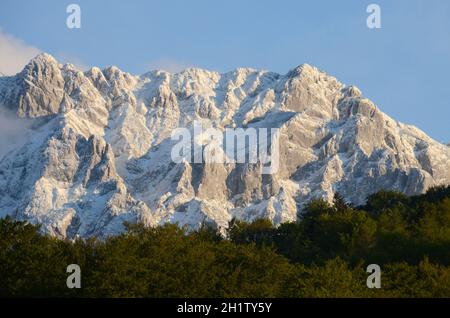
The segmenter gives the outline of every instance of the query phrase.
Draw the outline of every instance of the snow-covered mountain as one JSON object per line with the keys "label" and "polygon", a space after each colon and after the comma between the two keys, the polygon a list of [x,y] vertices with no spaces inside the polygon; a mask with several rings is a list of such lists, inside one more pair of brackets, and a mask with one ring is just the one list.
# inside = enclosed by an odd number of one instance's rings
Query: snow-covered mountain
{"label": "snow-covered mountain", "polygon": [[[332,77],[309,65],[301,65],[284,75],[253,69],[239,69],[225,74],[192,68],[176,74],[159,71],[134,76],[112,67],[81,72],[71,65],[61,65],[47,53],[35,57],[17,76],[0,77],[0,106],[3,111],[11,113],[16,128],[13,132],[0,128],[4,140],[0,144],[0,217],[7,215],[43,224],[43,230],[60,237],[81,237],[114,235],[123,230],[123,221],[142,222],[151,225],[173,222],[195,229],[205,223],[224,229],[233,217],[249,220],[264,216],[277,224],[295,220],[304,203],[320,196],[330,201],[336,191],[355,204],[362,204],[368,195],[382,188],[399,190],[409,194],[420,193],[433,185],[450,184],[450,147],[433,140],[417,128],[397,122],[383,113],[354,86],[345,86]],[[191,127],[195,119],[207,127],[276,127],[280,129],[280,168],[276,174],[261,175],[257,164],[207,164],[173,163],[170,154],[173,144],[171,133],[176,127]]]}

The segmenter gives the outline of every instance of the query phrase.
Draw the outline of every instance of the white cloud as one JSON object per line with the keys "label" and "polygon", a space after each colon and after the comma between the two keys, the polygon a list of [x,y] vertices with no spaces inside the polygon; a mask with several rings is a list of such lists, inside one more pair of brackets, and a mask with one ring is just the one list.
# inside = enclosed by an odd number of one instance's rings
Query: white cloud
{"label": "white cloud", "polygon": [[0,161],[6,153],[19,145],[23,144],[26,140],[26,136],[30,127],[30,123],[29,120],[18,118],[13,112],[9,111],[2,105],[0,105]]}
{"label": "white cloud", "polygon": [[[10,34],[4,33],[0,27],[0,73],[7,75],[14,75],[22,70],[25,65],[35,56],[42,52],[40,49],[29,45],[22,40],[17,38]],[[58,52],[55,57],[61,64],[70,63],[80,70],[84,71],[90,68],[82,61],[82,60],[66,52]]]}
{"label": "white cloud", "polygon": [[166,71],[172,73],[176,73],[188,68],[193,67],[193,65],[187,62],[183,61],[178,61],[168,58],[161,58],[159,59],[153,60],[146,64],[145,68],[147,71],[156,70],[161,70]]}
{"label": "white cloud", "polygon": [[11,35],[7,34],[0,29],[0,72],[6,75],[13,75],[21,71],[25,65],[29,62],[29,60],[41,52],[38,48],[28,45],[23,41]]}

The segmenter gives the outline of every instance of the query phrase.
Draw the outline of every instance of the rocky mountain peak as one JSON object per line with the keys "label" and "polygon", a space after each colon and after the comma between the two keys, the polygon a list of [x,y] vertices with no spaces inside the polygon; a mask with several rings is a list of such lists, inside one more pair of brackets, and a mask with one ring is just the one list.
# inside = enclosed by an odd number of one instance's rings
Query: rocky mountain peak
{"label": "rocky mountain peak", "polygon": [[[277,224],[296,220],[306,202],[314,198],[331,200],[337,191],[350,203],[363,204],[368,195],[381,189],[393,189],[410,194],[419,193],[434,185],[450,183],[450,147],[435,141],[415,127],[400,123],[383,113],[354,86],[346,86],[333,77],[305,63],[283,75],[267,71],[243,68],[226,73],[221,73],[192,68],[173,74],[161,71],[153,71],[140,76],[131,75],[113,66],[101,70],[95,67],[83,73],[70,65],[63,66],[47,53],[35,57],[17,76],[0,77],[0,105],[33,122],[22,142],[15,145],[0,158],[0,216],[10,215],[42,224],[45,231],[61,237],[114,235],[123,231],[123,222],[142,222],[151,226],[169,222],[195,229],[205,223],[223,230],[232,218],[248,220],[265,217]],[[183,127],[192,128],[195,121],[222,130],[226,128],[279,128],[279,168],[275,174],[261,175],[259,163],[191,163],[187,160],[177,163],[171,160],[171,152],[175,142],[170,137],[175,128]],[[209,146],[208,138],[202,138],[205,147]]]}

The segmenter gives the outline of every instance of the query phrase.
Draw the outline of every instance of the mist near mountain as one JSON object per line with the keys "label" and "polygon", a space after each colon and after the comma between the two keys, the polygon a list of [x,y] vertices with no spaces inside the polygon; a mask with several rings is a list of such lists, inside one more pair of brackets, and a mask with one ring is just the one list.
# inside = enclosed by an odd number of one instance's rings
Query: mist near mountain
{"label": "mist near mountain", "polygon": [[26,141],[26,136],[30,131],[31,125],[30,121],[25,119],[19,118],[12,112],[7,109],[2,105],[0,105],[0,160],[7,152],[21,144]]}

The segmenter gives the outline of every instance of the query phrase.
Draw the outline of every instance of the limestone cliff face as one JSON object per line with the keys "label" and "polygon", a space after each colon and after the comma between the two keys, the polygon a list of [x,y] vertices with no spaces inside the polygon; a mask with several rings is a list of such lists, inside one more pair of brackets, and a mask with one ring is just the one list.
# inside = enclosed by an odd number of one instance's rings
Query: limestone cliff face
{"label": "limestone cliff face", "polygon": [[[133,76],[113,67],[102,70],[95,68],[83,73],[70,65],[61,65],[47,53],[36,57],[16,76],[0,77],[0,106],[12,111],[26,123],[20,143],[15,144],[0,159],[0,216],[10,215],[42,224],[45,231],[59,237],[92,236],[104,237],[122,232],[124,221],[154,225],[170,222],[195,229],[205,223],[223,229],[233,217],[248,220],[265,217],[277,224],[295,220],[306,202],[319,197],[331,200],[336,190],[355,204],[362,204],[368,195],[382,188],[399,190],[409,194],[419,193],[434,185],[450,183],[450,148],[433,140],[417,128],[397,122],[383,113],[354,86],[346,86],[310,65],[302,65],[284,75],[250,69],[240,69],[224,74],[197,69],[189,69],[176,74],[155,71],[139,76]],[[204,127],[223,129],[232,127],[278,128],[280,133],[280,167],[274,175],[261,174],[260,163],[251,164],[173,163],[170,154],[174,143],[169,136],[176,127],[192,128],[194,121],[201,121]]]}

